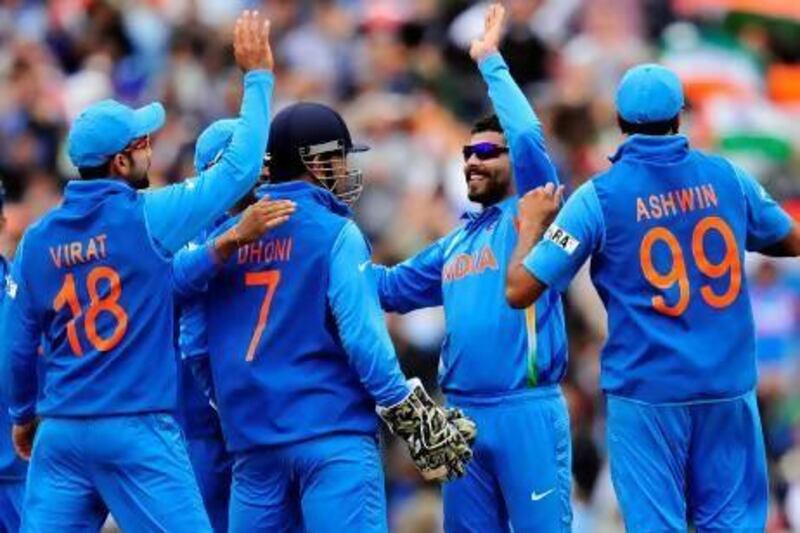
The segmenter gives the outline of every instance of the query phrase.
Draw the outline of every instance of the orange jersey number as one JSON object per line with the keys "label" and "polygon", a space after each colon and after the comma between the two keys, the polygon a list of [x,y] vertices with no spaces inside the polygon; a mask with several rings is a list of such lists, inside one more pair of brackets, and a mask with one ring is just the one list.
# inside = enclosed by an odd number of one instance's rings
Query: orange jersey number
{"label": "orange jersey number", "polygon": [[[83,356],[84,352],[78,334],[77,321],[84,316],[84,330],[88,341],[98,352],[107,352],[117,346],[124,336],[128,327],[128,315],[119,304],[122,289],[119,274],[112,268],[105,266],[99,266],[92,269],[87,278],[87,288],[90,300],[85,316],[77,294],[75,277],[73,273],[66,274],[63,284],[53,302],[53,309],[58,313],[65,305],[69,307],[72,316],[67,325],[67,339],[75,356]],[[97,318],[103,311],[114,316],[116,325],[110,336],[104,338],[97,332]],[[108,295],[99,294],[99,283],[104,280],[108,285]]]}
{"label": "orange jersey number", "polygon": [[245,282],[246,286],[265,286],[266,290],[259,313],[258,319],[245,356],[246,361],[251,362],[255,356],[255,351],[260,341],[266,326],[273,297],[278,285],[280,281],[280,271],[276,270],[259,272],[251,272],[245,273]]}
{"label": "orange jersey number", "polygon": [[[708,305],[716,309],[721,309],[730,305],[739,296],[742,280],[742,272],[738,247],[731,227],[721,218],[714,215],[701,219],[692,232],[692,254],[698,270],[710,278],[719,278],[729,274],[729,287],[721,294],[715,293],[710,285],[703,285],[700,289],[701,296]],[[665,315],[674,317],[681,316],[688,306],[690,299],[690,286],[683,250],[675,235],[666,228],[660,226],[650,229],[642,240],[640,248],[640,263],[643,274],[649,283],[658,289],[667,289],[678,283],[678,300],[672,304],[668,304],[662,295],[652,297],[653,309]],[[708,232],[714,230],[722,236],[725,246],[725,255],[719,263],[712,263],[705,253],[704,240]],[[660,241],[668,246],[672,259],[672,267],[665,273],[657,271],[652,262],[652,249],[655,243]]]}

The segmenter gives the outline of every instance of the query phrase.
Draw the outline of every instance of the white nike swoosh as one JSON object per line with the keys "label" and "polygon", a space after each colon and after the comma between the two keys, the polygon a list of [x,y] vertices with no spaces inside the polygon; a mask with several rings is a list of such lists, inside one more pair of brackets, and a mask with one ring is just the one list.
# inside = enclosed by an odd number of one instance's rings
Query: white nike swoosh
{"label": "white nike swoosh", "polygon": [[364,272],[371,261],[366,261],[359,265],[358,264],[358,269],[360,272]]}
{"label": "white nike swoosh", "polygon": [[531,493],[531,501],[538,501],[542,499],[547,496],[554,491],[554,489],[550,489],[550,490],[537,494],[535,491]]}

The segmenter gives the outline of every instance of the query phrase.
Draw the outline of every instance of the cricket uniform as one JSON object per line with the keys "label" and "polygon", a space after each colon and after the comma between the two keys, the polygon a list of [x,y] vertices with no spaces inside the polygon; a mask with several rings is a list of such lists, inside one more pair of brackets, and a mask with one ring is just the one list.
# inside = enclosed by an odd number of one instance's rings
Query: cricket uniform
{"label": "cricket uniform", "polygon": [[[205,314],[209,359],[187,351],[197,373],[210,369],[214,392],[228,450],[234,455],[233,480],[229,520],[231,531],[293,531],[305,527],[306,531],[387,531],[383,473],[376,439],[377,421],[374,405],[393,406],[409,394],[380,311],[369,261],[369,246],[350,217],[350,209],[326,190],[304,182],[294,181],[259,188],[257,196],[293,200],[298,210],[287,222],[273,229],[256,242],[242,247],[210,283],[205,298]],[[237,216],[216,230],[218,235],[239,220]]]}
{"label": "cricket uniform", "polygon": [[756,375],[754,327],[744,267],[744,251],[758,251],[784,238],[791,229],[790,219],[753,178],[723,159],[691,149],[686,137],[633,135],[618,149],[610,169],[583,185],[571,196],[544,237],[524,260],[524,267],[551,289],[564,290],[581,265],[591,256],[591,277],[608,312],[609,334],[601,355],[601,385],[607,397],[608,419],[607,432],[612,478],[629,531],[685,531],[688,515],[698,530],[759,531],[765,528],[768,492],[765,453],[755,395]]}
{"label": "cricket uniform", "polygon": [[[473,448],[475,454],[465,477],[448,483],[443,487],[446,531],[451,532],[538,531],[570,531],[571,451],[568,412],[558,384],[567,370],[567,343],[561,299],[557,291],[548,291],[535,305],[525,310],[513,310],[504,299],[506,270],[517,241],[516,219],[518,198],[514,196],[478,212],[464,215],[464,224],[408,260],[392,268],[374,266],[383,309],[402,313],[425,307],[444,306],[446,333],[440,358],[439,382],[449,404],[460,408],[477,423],[478,435]],[[547,155],[539,122],[527,100],[512,79],[500,54],[495,54],[484,59],[479,66],[509,144],[514,177],[519,195],[546,182],[559,183],[554,168]]]}
{"label": "cricket uniform", "polygon": [[[179,307],[180,313],[178,333],[178,400],[177,419],[185,436],[188,455],[213,529],[218,533],[228,532],[228,512],[231,482],[232,457],[226,450],[218,414],[211,405],[209,397],[196,380],[186,358],[207,357],[207,338],[202,293],[207,289],[207,283],[216,273],[220,266],[215,257],[210,268],[201,274],[197,275],[198,267],[185,263],[176,263],[176,275],[180,276],[185,270],[196,279],[189,292],[178,291],[182,296]],[[177,255],[178,259],[199,254],[203,247],[193,246]],[[205,247],[213,249],[213,239]],[[220,223],[228,218],[222,216]]]}
{"label": "cricket uniform", "polygon": [[[256,181],[267,139],[272,73],[254,70],[245,75],[240,127],[218,165],[181,184],[139,193],[121,181],[106,179],[72,181],[67,185],[63,204],[26,231],[12,268],[7,351],[12,372],[10,414],[17,425],[42,416],[34,444],[24,508],[23,531],[73,530],[93,527],[104,503],[124,530],[210,531],[179,427],[174,419],[177,380],[173,340],[173,293],[177,276],[173,274],[171,256],[251,188]],[[156,130],[164,120],[163,107],[152,105],[135,112],[110,100],[89,107],[76,121],[70,133],[70,155],[77,166],[94,167],[121,150],[132,140]],[[47,345],[42,398],[37,402],[36,350],[43,336]]]}
{"label": "cricket uniform", "polygon": [[[11,439],[11,421],[8,414],[8,392],[4,379],[4,384],[0,389],[0,530],[11,532],[15,532],[19,530],[27,467],[26,463],[17,457]],[[4,307],[6,290],[6,278],[9,274],[9,266],[4,257],[0,256],[0,343],[5,343],[8,337],[5,331],[6,325]],[[0,365],[5,368],[6,361],[0,361]]]}

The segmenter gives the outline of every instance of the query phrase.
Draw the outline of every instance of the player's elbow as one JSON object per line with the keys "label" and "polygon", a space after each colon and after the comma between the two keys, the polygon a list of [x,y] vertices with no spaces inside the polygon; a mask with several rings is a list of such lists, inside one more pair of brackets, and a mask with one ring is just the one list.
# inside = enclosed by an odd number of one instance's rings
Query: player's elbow
{"label": "player's elbow", "polygon": [[505,292],[506,301],[508,302],[509,306],[515,309],[523,309],[529,306],[533,303],[533,299],[517,287],[511,284],[507,284]]}
{"label": "player's elbow", "polygon": [[537,279],[532,276],[522,266],[518,265],[510,268],[506,280],[505,294],[506,300],[510,307],[517,309],[523,309],[529,307],[536,301],[543,291],[544,287]]}

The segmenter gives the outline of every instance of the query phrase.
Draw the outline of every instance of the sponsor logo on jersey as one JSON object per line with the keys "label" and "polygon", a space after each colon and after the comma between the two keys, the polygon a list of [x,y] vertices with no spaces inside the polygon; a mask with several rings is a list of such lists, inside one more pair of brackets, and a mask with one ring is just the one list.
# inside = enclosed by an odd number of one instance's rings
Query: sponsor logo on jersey
{"label": "sponsor logo on jersey", "polygon": [[460,280],[468,276],[482,274],[486,269],[494,270],[498,270],[498,262],[490,246],[485,245],[482,249],[471,254],[463,253],[457,255],[446,264],[443,270],[443,281],[448,282]]}

